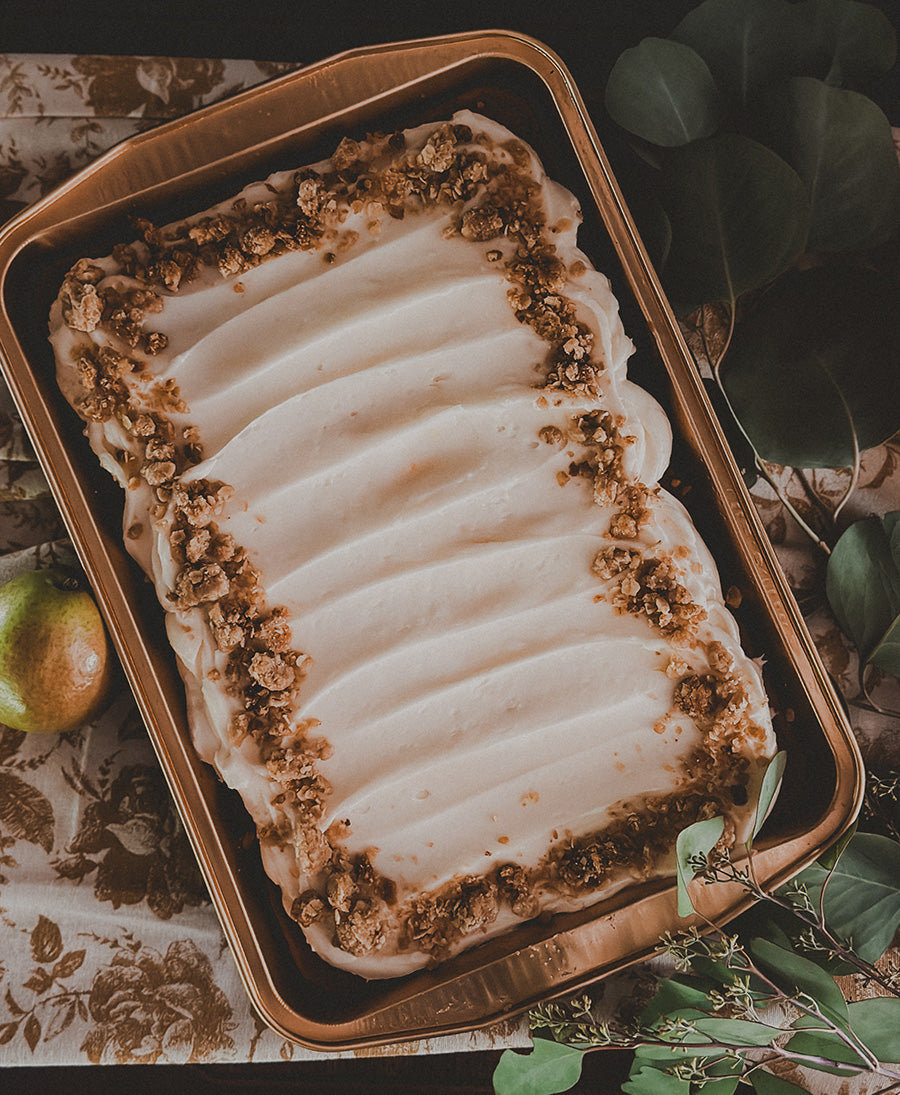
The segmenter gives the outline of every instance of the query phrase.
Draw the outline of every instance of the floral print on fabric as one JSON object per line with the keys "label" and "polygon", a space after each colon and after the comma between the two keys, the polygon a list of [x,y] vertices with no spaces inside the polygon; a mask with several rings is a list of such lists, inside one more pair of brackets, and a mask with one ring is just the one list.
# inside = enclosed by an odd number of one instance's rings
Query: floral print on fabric
{"label": "floral print on fabric", "polygon": [[159,768],[149,764],[133,764],[122,768],[109,782],[102,776],[96,782],[86,772],[63,771],[67,781],[77,793],[87,800],[77,834],[67,847],[68,856],[52,864],[60,877],[79,881],[94,871],[94,894],[99,901],[109,901],[114,909],[146,900],[148,908],[161,919],[167,919],[189,906],[197,906],[208,900],[196,862]]}
{"label": "floral print on fabric", "polygon": [[155,118],[177,117],[204,103],[211,92],[223,83],[225,66],[223,61],[185,58],[139,57],[128,58],[82,55],[73,57],[72,66],[75,72],[85,77],[84,102],[97,116],[140,116],[146,113]]}
{"label": "floral print on fabric", "polygon": [[121,946],[111,963],[95,974],[86,1005],[94,1025],[81,1046],[91,1063],[192,1063],[211,1059],[218,1052],[232,1049],[232,1009],[225,995],[215,983],[211,961],[191,940],[175,940],[163,955],[136,942]]}

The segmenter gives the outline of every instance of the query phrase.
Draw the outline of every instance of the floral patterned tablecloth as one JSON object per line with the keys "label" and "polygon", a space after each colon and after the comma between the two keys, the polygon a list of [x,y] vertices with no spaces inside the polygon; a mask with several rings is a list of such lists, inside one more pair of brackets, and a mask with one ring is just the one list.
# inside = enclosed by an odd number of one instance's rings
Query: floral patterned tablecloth
{"label": "floral patterned tablecloth", "polygon": [[[279,1037],[258,1019],[249,1003],[156,758],[128,688],[123,682],[107,712],[77,732],[44,738],[0,726],[0,1065],[105,1063],[266,1062],[317,1056]],[[114,143],[159,122],[251,86],[290,66],[237,61],[83,56],[0,56],[0,215],[12,215],[22,204],[35,200]],[[0,582],[50,559],[75,561],[59,516],[5,387],[0,381]],[[511,1022],[480,1032],[387,1048],[388,1053],[430,1053],[524,1045],[528,1042],[525,1022]]]}
{"label": "floral patterned tablecloth", "polygon": [[[0,727],[0,1065],[89,1063],[265,1062],[316,1056],[283,1040],[254,1016],[133,700],[123,683],[103,717],[73,733],[45,738]],[[0,56],[0,215],[12,215],[123,137],[265,79],[288,66],[236,61],[80,56]],[[63,526],[9,397],[0,385],[0,583],[47,560],[72,558]],[[822,566],[768,485],[755,489],[757,504],[793,585],[801,592],[814,589],[816,568]],[[900,441],[866,454],[861,481],[845,514],[883,512],[900,503]],[[805,478],[775,468],[774,477],[813,524],[841,497],[846,485],[843,473],[813,473]],[[821,604],[810,603],[809,621],[828,665],[851,704],[858,700],[853,652]],[[468,1035],[387,1048],[384,1052],[427,1053],[526,1045],[528,1028],[522,1019]],[[851,709],[866,751],[878,761],[895,760],[882,717],[857,705]],[[604,991],[619,994],[648,979],[639,967]]]}

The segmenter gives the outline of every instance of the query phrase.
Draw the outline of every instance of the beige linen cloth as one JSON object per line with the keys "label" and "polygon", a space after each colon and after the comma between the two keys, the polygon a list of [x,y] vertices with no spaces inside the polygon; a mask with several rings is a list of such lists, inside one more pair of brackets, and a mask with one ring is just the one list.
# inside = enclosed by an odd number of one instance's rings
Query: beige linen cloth
{"label": "beige linen cloth", "polygon": [[[95,722],[69,734],[45,738],[0,727],[0,1065],[98,1063],[265,1062],[317,1056],[283,1040],[254,1016],[129,691],[122,684],[109,710]],[[0,215],[10,216],[124,137],[263,80],[289,66],[234,61],[123,57],[0,55]],[[61,521],[4,386],[0,385],[0,583],[46,558],[71,558]],[[828,665],[844,692],[867,751],[884,754],[886,720],[853,704],[856,694],[853,652],[821,605],[813,605],[809,621]],[[810,590],[818,561],[769,487],[756,491],[759,509],[796,590]],[[850,505],[859,513],[885,512],[900,505],[900,440],[866,454],[861,481]],[[393,1047],[378,1052],[427,1053],[525,1046],[528,1026],[522,1019],[468,1035]],[[845,490],[844,473],[810,473],[806,480],[775,469],[784,489],[813,524]],[[635,970],[604,987],[608,998],[647,986],[646,971]]]}

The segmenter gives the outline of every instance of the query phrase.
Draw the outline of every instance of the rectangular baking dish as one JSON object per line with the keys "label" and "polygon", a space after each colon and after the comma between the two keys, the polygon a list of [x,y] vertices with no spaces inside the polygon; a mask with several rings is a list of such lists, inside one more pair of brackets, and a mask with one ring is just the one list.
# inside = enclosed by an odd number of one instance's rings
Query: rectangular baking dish
{"label": "rectangular baking dish", "polygon": [[[106,254],[117,240],[130,238],[129,215],[141,214],[160,224],[207,207],[275,170],[302,166],[330,154],[340,138],[442,119],[464,105],[497,119],[535,147],[548,173],[579,196],[584,214],[580,245],[612,280],[627,330],[638,347],[629,372],[667,407],[676,436],[671,476],[689,487],[688,508],[719,563],[723,585],[740,591],[739,621],[749,654],[766,658],[766,679],[782,748],[788,751],[791,795],[781,797],[758,848],[755,870],[766,884],[777,885],[807,865],[848,827],[860,806],[863,780],[860,757],[837,695],[828,680],[706,397],[695,367],[634,226],[578,92],[561,61],[539,42],[515,33],[492,31],[392,44],[335,56],[126,141],[0,229],[0,345],[1,365],[107,622],[251,1000],[263,1019],[282,1036],[314,1049],[348,1049],[458,1032],[509,1017],[549,997],[571,992],[650,954],[664,931],[686,926],[676,915],[674,884],[664,880],[632,887],[584,912],[526,924],[439,967],[395,981],[368,983],[327,966],[312,955],[262,870],[252,827],[240,802],[192,751],[182,689],[152,592],[121,546],[121,493],[96,464],[74,415],[57,391],[46,329],[48,309],[66,270],[80,256]],[[739,887],[709,887],[701,894],[706,915],[725,921],[747,905]]]}

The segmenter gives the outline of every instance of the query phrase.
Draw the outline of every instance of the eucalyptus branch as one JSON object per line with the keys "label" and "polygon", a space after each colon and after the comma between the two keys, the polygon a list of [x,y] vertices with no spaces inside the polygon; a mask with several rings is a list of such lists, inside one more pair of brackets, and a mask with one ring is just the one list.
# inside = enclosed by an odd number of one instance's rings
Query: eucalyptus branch
{"label": "eucalyptus branch", "polygon": [[[862,1041],[850,1030],[846,1030],[827,1016],[813,997],[801,991],[795,997],[787,994],[756,964],[743,948],[735,948],[732,943],[730,951],[742,959],[742,965],[738,967],[733,966],[733,959],[724,962],[731,971],[737,968],[755,979],[770,991],[761,1000],[768,1005],[777,1004],[794,1009],[822,1024],[822,1028],[804,1028],[806,1032],[818,1030],[835,1035],[865,1062],[866,1070],[900,1078],[900,1073],[893,1073],[885,1069]],[[783,1050],[773,1046],[787,1059],[796,1059],[792,1051]],[[728,938],[721,928],[716,927],[716,932],[724,939]],[[798,1033],[794,1027],[781,1032],[787,1034]]]}
{"label": "eucalyptus branch", "polygon": [[[749,894],[757,900],[767,902],[792,914],[796,919],[819,935],[823,944],[822,949],[856,968],[866,979],[877,984],[891,995],[900,997],[900,991],[894,979],[885,976],[872,964],[859,957],[849,946],[839,939],[828,929],[824,914],[824,899],[827,886],[834,870],[829,871],[820,893],[818,914],[813,910],[805,890],[788,890],[790,897],[782,897],[761,887],[750,871],[743,871],[736,867],[727,856],[719,855],[713,862],[707,857],[697,857],[698,875],[708,882],[736,882],[745,887]],[[806,904],[799,904],[798,899],[802,896]],[[752,865],[752,855],[748,862]],[[717,931],[716,925],[709,922]]]}
{"label": "eucalyptus branch", "polygon": [[[750,962],[754,975],[773,987],[772,1001],[794,1006],[819,1022],[821,1026],[804,1028],[803,1033],[831,1033],[840,1038],[863,1062],[862,1066],[820,1055],[804,1053],[776,1044],[756,1047],[705,1034],[690,1019],[674,1018],[657,1027],[638,1026],[631,1032],[614,1032],[605,1024],[588,1019],[574,1023],[552,1017],[553,1004],[532,1014],[532,1030],[547,1029],[554,1039],[587,1052],[601,1048],[686,1050],[692,1054],[691,1059],[673,1066],[673,1073],[687,1080],[686,1069],[693,1081],[709,1080],[708,1069],[727,1060],[742,1064],[741,1076],[746,1076],[758,1068],[779,1060],[820,1069],[836,1068],[880,1075],[895,1082],[900,1082],[900,1072],[886,1067],[873,1056],[864,1044],[826,1017],[811,998],[803,994],[793,997],[786,995]],[[772,1043],[777,1038],[798,1034],[797,1027],[773,1027]],[[766,1050],[770,1055],[758,1061],[748,1060],[747,1053],[753,1049]],[[563,1036],[563,1030],[569,1032],[574,1025],[582,1036],[576,1039]],[[714,1052],[724,1056],[710,1058]]]}
{"label": "eucalyptus branch", "polygon": [[884,827],[894,840],[900,842],[900,830],[883,805],[885,801],[892,803],[896,809],[900,804],[900,774],[894,773],[890,779],[884,779],[871,772],[868,774],[864,805],[867,817]]}

